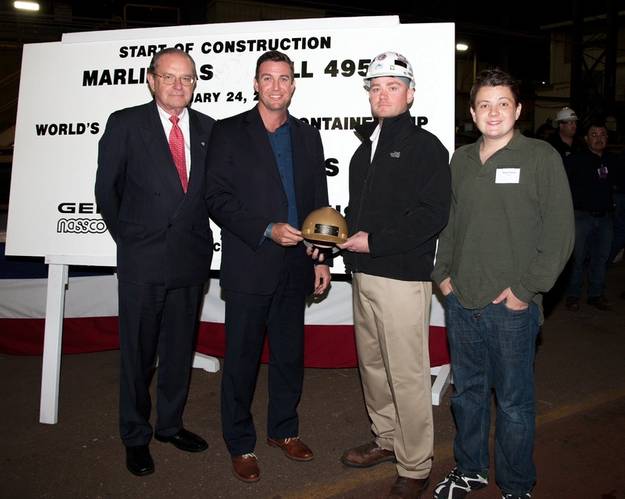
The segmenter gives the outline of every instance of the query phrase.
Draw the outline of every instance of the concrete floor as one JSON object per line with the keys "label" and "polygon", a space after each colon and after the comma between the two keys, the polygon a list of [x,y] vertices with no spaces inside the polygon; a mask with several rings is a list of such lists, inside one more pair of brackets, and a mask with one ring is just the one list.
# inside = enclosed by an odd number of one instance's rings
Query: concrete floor
{"label": "concrete floor", "polygon": [[[317,454],[311,463],[295,463],[264,443],[267,372],[262,367],[253,410],[260,439],[256,450],[261,466],[261,481],[250,486],[233,478],[228,456],[219,431],[219,375],[195,370],[185,416],[185,425],[209,440],[209,451],[195,455],[184,454],[170,445],[154,442],[151,447],[157,473],[144,478],[133,477],[125,470],[123,449],[117,435],[117,411],[118,351],[63,356],[58,425],[38,424],[41,358],[0,355],[0,399],[2,403],[0,430],[0,498],[311,498],[382,498],[394,480],[395,468],[390,463],[368,470],[348,469],[337,460],[344,449],[370,440],[357,369],[307,369],[304,394],[300,407],[301,435]],[[536,363],[538,423],[535,455],[539,473],[534,498],[575,499],[625,499],[625,301],[618,297],[625,289],[625,263],[610,269],[608,296],[615,305],[612,312],[600,312],[585,305],[578,313],[567,312],[559,301],[543,326]],[[450,388],[440,407],[434,407],[435,429],[435,458],[432,480],[437,482],[452,466],[453,423],[449,407]],[[476,499],[500,498],[494,483],[470,496]]]}

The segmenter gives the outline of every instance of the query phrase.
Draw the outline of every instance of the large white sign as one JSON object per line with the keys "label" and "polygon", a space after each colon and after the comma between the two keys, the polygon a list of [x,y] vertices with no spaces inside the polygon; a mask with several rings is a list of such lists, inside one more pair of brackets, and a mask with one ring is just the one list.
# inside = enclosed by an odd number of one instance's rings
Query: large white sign
{"label": "large white sign", "polygon": [[[173,27],[64,35],[62,42],[26,45],[23,54],[7,234],[6,254],[26,256],[63,256],[68,263],[115,265],[115,247],[97,210],[93,191],[97,160],[97,144],[111,111],[147,102],[150,98],[146,81],[146,69],[153,52],[166,47],[177,46],[189,52],[196,62],[199,79],[192,107],[217,119],[240,113],[255,105],[252,82],[256,60],[265,50],[276,49],[286,52],[295,62],[297,89],[289,111],[320,129],[325,151],[330,203],[343,212],[348,200],[347,185],[349,159],[359,143],[353,131],[355,125],[372,119],[362,79],[371,58],[383,51],[394,50],[404,54],[413,64],[416,80],[416,98],[411,113],[420,125],[437,135],[449,151],[453,151],[454,87],[454,24],[429,24],[401,25],[395,16],[376,18],[317,19]],[[213,265],[217,270],[220,262],[219,230],[214,226],[217,243]],[[342,272],[342,262],[337,262],[334,271]]]}

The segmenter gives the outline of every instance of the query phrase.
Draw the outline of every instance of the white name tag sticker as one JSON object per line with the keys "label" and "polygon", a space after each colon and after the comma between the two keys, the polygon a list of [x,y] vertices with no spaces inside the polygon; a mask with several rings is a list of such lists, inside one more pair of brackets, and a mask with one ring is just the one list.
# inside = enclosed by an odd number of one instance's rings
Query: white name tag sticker
{"label": "white name tag sticker", "polygon": [[496,175],[495,184],[518,184],[520,177],[520,168],[498,168],[496,171]]}

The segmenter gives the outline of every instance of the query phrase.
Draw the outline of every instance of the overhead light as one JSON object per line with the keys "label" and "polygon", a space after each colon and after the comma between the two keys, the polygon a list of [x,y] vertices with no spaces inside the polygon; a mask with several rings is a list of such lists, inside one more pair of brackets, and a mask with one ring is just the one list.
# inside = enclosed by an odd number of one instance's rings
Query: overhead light
{"label": "overhead light", "polygon": [[468,44],[463,42],[460,42],[456,44],[456,51],[461,52],[465,52],[469,49],[469,45]]}
{"label": "overhead light", "polygon": [[39,3],[38,2],[28,1],[14,1],[13,4],[14,8],[19,10],[38,11],[39,11],[40,7]]}

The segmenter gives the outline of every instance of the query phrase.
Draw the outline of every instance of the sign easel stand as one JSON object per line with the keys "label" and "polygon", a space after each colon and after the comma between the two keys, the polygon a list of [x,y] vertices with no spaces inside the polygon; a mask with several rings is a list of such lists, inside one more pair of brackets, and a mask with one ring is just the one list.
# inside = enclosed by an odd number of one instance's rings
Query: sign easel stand
{"label": "sign easel stand", "polygon": [[[94,263],[92,257],[86,257],[84,262],[80,257],[62,255],[49,255],[45,257],[45,262],[48,266],[48,274],[43,351],[40,406],[40,422],[46,424],[58,424],[58,406],[60,371],[62,348],[62,337],[66,288],[69,284],[68,271],[70,263],[77,265],[99,265]],[[195,352],[193,368],[200,368],[208,372],[218,372],[220,367],[218,358]],[[106,262],[101,264],[106,266]]]}

